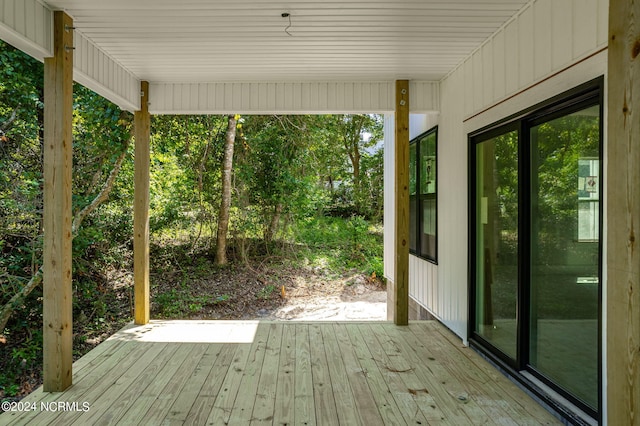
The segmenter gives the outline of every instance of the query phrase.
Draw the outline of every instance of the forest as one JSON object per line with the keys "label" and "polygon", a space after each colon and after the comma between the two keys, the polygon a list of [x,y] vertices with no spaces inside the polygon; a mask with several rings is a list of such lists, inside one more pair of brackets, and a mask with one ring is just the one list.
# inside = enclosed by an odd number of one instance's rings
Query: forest
{"label": "forest", "polygon": [[[282,302],[287,292],[298,280],[312,280],[321,291],[323,283],[335,280],[347,286],[356,281],[383,287],[382,241],[383,185],[382,117],[374,115],[282,115],[256,116],[231,114],[227,115],[152,116],[151,143],[150,236],[152,318],[236,319],[258,317]],[[0,43],[0,399],[17,400],[41,384],[42,348],[42,221],[43,65],[9,45]],[[73,126],[73,275],[74,357],[79,358],[133,318],[133,186],[134,164],[133,115],[75,83]]]}

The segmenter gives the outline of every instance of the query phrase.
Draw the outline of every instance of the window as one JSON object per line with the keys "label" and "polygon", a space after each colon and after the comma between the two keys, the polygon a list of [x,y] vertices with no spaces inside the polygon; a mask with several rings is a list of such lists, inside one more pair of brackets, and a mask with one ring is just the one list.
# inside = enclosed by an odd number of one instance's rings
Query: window
{"label": "window", "polygon": [[434,262],[437,260],[437,126],[410,141],[409,169],[410,183],[409,189],[410,197],[410,252],[418,256]]}

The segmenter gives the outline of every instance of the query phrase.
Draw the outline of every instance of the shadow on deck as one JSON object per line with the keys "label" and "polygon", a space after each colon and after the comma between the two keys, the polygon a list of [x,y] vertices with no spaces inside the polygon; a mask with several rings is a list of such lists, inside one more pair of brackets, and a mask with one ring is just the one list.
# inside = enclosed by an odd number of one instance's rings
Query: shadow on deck
{"label": "shadow on deck", "polygon": [[138,424],[240,425],[257,424],[292,425],[412,425],[440,424],[455,425],[478,424],[560,424],[555,418],[441,325],[435,321],[413,322],[406,328],[387,323],[325,323],[234,321],[154,321],[146,326],[127,326],[74,364],[74,385],[63,393],[44,393],[41,387],[22,401],[22,412],[6,412],[0,416],[0,424],[59,425]]}

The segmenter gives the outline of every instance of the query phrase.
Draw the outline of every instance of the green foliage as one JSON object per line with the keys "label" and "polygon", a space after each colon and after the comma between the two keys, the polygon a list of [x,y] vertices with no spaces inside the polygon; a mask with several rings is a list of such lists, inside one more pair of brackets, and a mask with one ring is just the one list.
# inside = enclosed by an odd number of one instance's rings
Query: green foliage
{"label": "green foliage", "polygon": [[186,289],[173,289],[153,295],[153,301],[156,306],[154,310],[160,318],[184,318],[198,312],[202,309],[203,305],[209,302],[216,303],[221,303],[229,298],[225,295],[215,298],[210,299],[206,296],[196,296],[192,294]]}
{"label": "green foliage", "polygon": [[371,224],[363,218],[357,216],[350,219],[331,217],[313,217],[299,222],[295,237],[302,246],[299,253],[300,259],[295,260],[311,267],[324,269],[331,274],[340,274],[347,268],[369,275],[375,274],[379,279],[384,276],[382,234],[378,225]]}
{"label": "green foliage", "polygon": [[273,284],[269,284],[262,288],[256,295],[257,298],[265,300],[270,298],[271,297],[273,293],[277,291],[277,287]]}

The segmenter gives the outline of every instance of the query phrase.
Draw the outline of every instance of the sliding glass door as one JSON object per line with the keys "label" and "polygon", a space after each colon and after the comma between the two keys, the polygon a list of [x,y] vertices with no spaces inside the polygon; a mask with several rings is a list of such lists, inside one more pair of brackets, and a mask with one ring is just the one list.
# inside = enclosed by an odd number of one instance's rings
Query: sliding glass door
{"label": "sliding glass door", "polygon": [[470,137],[471,172],[470,191],[470,215],[472,278],[470,299],[471,341],[520,374],[526,372],[591,414],[596,416],[599,406],[600,383],[601,205],[602,171],[601,84],[593,83],[560,99],[521,114],[504,124],[491,127]]}
{"label": "sliding glass door", "polygon": [[539,373],[575,396],[591,407],[597,408],[598,382],[598,337],[600,240],[599,236],[600,138],[599,105],[594,105],[541,122],[534,122],[530,129],[531,157],[531,232],[530,287],[531,311],[529,364]]}

